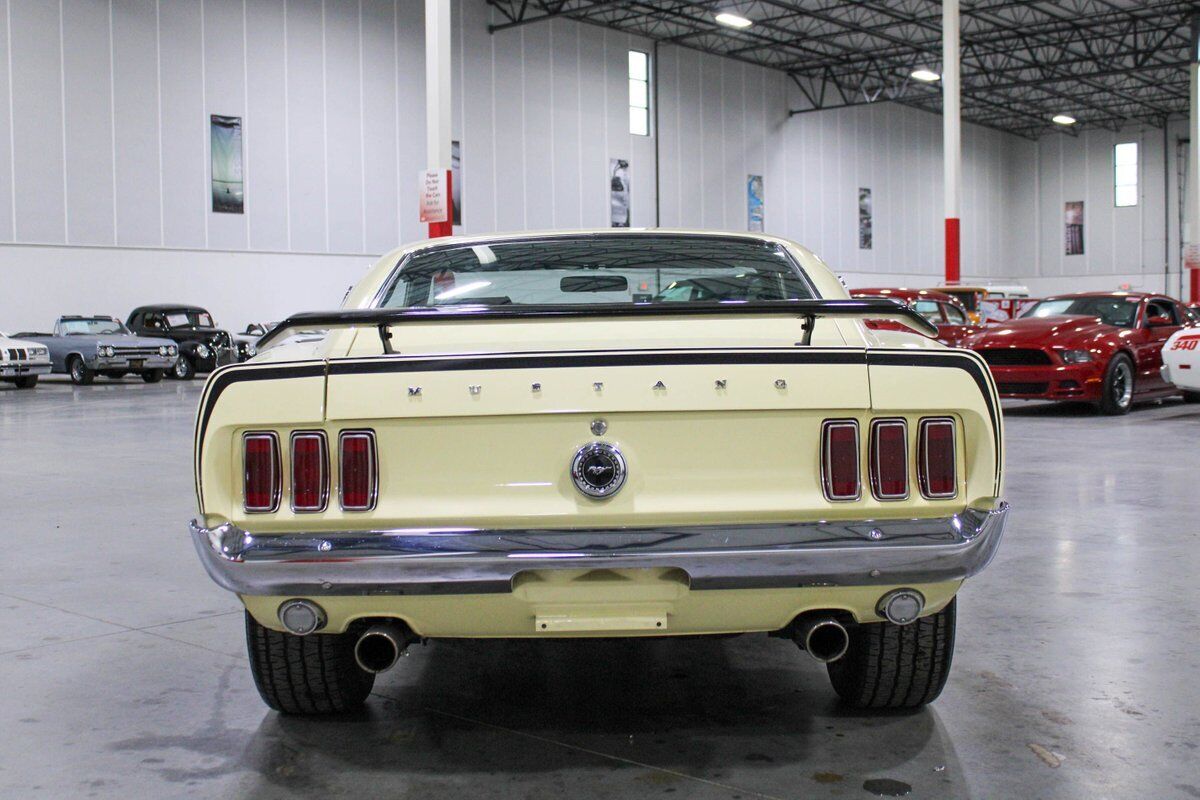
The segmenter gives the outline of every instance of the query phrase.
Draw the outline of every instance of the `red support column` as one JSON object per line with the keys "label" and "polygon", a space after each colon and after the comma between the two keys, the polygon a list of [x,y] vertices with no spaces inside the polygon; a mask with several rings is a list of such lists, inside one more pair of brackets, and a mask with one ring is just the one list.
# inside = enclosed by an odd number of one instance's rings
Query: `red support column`
{"label": "red support column", "polygon": [[960,220],[956,218],[946,218],[945,223],[945,283],[950,284],[958,283],[961,277],[960,262]]}
{"label": "red support column", "polygon": [[1192,304],[1200,303],[1200,269],[1190,269],[1190,297],[1188,302]]}

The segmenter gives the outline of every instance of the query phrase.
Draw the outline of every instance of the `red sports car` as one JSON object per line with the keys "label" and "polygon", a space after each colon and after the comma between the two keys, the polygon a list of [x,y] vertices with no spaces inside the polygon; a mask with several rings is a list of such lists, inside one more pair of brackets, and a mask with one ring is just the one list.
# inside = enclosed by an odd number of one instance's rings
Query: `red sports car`
{"label": "red sports car", "polygon": [[1200,325],[1200,320],[1185,305],[1167,296],[1128,292],[1106,293],[1097,292],[1062,295],[1041,300],[1026,310],[1019,319],[989,327],[963,342],[988,361],[1002,398],[1073,400],[1093,402],[1106,414],[1126,414],[1134,401],[1177,394],[1181,391],[1160,377],[1162,347],[1168,338],[1179,328]]}
{"label": "red sports car", "polygon": [[[886,297],[896,299],[904,302],[938,327],[938,340],[950,346],[961,346],[961,342],[968,337],[983,330],[983,326],[972,323],[969,319],[966,309],[958,299],[946,293],[925,289],[891,288],[862,288],[851,290],[851,297]],[[884,321],[867,321],[869,327],[907,330],[901,324]]]}

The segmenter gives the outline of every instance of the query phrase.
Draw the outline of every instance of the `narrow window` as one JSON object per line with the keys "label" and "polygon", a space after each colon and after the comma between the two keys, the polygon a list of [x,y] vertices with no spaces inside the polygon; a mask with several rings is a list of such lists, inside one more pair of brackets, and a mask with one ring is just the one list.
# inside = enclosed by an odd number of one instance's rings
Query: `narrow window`
{"label": "narrow window", "polygon": [[628,56],[630,134],[645,136],[650,136],[650,106],[649,79],[650,61],[648,53],[630,49]]}
{"label": "narrow window", "polygon": [[1138,144],[1134,142],[1115,144],[1114,153],[1114,170],[1115,204],[1118,207],[1136,206],[1138,202]]}

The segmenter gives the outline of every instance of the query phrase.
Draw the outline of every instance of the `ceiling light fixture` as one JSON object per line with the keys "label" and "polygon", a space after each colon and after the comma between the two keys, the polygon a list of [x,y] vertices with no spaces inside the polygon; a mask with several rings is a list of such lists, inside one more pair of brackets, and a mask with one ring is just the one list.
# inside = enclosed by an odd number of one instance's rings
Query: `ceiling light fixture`
{"label": "ceiling light fixture", "polygon": [[1052,122],[1057,124],[1066,126],[1075,124],[1077,120],[1073,117],[1065,114],[1059,114],[1052,117]]}
{"label": "ceiling light fixture", "polygon": [[940,80],[940,75],[933,71],[924,68],[920,68],[911,72],[910,77],[917,80],[931,83]]}
{"label": "ceiling light fixture", "polygon": [[720,12],[715,15],[716,22],[726,26],[738,29],[744,29],[749,27],[754,24],[751,20],[734,13],[728,12]]}

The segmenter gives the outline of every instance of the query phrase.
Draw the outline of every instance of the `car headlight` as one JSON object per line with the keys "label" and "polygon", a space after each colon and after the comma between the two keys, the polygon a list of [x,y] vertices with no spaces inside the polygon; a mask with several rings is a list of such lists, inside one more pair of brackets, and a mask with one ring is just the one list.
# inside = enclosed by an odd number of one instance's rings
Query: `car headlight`
{"label": "car headlight", "polygon": [[97,355],[101,357],[112,358],[115,354],[115,348],[110,345],[97,345]]}
{"label": "car headlight", "polygon": [[171,345],[167,347],[167,353],[168,357],[173,357],[178,354],[178,350],[176,346]]}
{"label": "car headlight", "polygon": [[1092,356],[1087,350],[1075,349],[1067,349],[1060,351],[1060,356],[1065,364],[1073,364],[1086,363],[1092,361]]}
{"label": "car headlight", "polygon": [[252,344],[247,344],[245,348],[245,354],[247,358],[251,358],[256,356],[257,352],[256,347]]}
{"label": "car headlight", "polygon": [[202,343],[197,345],[195,351],[197,356],[201,358],[208,358],[210,354],[210,351],[207,345]]}

